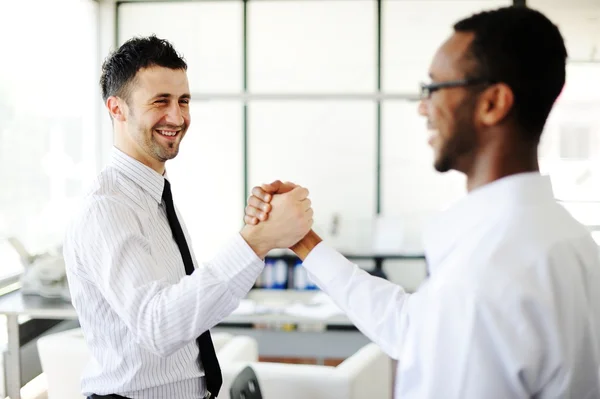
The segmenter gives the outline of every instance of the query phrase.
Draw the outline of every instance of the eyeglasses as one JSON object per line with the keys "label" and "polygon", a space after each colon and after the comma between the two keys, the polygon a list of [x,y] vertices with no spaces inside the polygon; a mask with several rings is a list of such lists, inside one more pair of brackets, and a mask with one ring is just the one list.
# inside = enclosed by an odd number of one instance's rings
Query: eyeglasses
{"label": "eyeglasses", "polygon": [[463,87],[476,85],[483,84],[492,84],[496,82],[488,79],[483,79],[464,79],[441,82],[427,84],[421,83],[421,92],[420,97],[422,100],[429,99],[434,92],[438,90],[446,88]]}

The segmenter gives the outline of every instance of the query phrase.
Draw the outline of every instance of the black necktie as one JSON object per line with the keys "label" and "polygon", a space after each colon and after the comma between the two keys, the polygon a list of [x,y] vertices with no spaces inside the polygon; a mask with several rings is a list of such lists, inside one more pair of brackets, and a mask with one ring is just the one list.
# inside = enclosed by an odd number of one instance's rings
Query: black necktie
{"label": "black necktie", "polygon": [[[199,348],[199,361],[203,364],[207,389],[214,398],[218,395],[222,382],[222,374],[209,331],[207,330],[198,337],[197,341]],[[179,248],[183,261],[187,275],[191,275],[194,270],[193,262],[191,256],[182,228],[177,218],[173,202],[169,181],[165,179],[165,183],[162,197],[166,205],[166,212],[173,236]]]}

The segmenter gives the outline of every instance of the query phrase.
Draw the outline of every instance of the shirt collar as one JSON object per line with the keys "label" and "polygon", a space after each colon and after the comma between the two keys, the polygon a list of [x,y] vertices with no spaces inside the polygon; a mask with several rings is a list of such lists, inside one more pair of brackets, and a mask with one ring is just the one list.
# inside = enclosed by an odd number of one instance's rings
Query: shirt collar
{"label": "shirt collar", "polygon": [[483,224],[492,223],[501,218],[505,218],[515,206],[521,206],[555,201],[549,176],[543,176],[538,172],[531,172],[512,175],[498,180],[476,189],[433,220],[424,234],[424,246],[430,273],[434,271],[453,250],[460,245],[461,241],[467,240]]}
{"label": "shirt collar", "polygon": [[162,195],[166,176],[161,175],[149,167],[118,149],[115,147],[112,148],[110,164],[137,184],[151,196],[155,200],[160,204],[162,201]]}

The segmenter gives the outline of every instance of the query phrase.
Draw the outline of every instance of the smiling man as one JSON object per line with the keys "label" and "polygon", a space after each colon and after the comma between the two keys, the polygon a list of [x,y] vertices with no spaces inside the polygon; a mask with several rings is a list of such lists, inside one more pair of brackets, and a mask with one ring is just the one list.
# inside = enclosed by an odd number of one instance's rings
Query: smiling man
{"label": "smiling man", "polygon": [[175,208],[165,168],[166,162],[175,157],[191,122],[189,107],[190,95],[185,62],[167,41],[152,37],[131,39],[109,56],[103,65],[101,83],[102,95],[114,126],[114,147],[110,163],[100,174],[74,217],[65,237],[64,253],[72,299],[92,358],[82,378],[82,392],[91,398],[180,399],[197,399],[217,396],[223,381],[209,330],[234,310],[253,285],[264,266],[263,258],[270,249],[294,244],[306,234],[312,225],[312,211],[307,190],[299,187],[284,196],[273,200],[272,218],[259,226],[246,226],[230,240],[210,262],[199,265],[195,259],[184,223]]}
{"label": "smiling man", "polygon": [[[566,50],[559,29],[540,13],[524,7],[510,7],[477,14],[456,23],[452,36],[437,50],[430,67],[431,84],[423,85],[419,112],[428,119],[429,142],[434,152],[434,168],[441,172],[456,170],[466,175],[469,194],[440,216],[425,235],[425,249],[431,276],[414,294],[408,294],[399,286],[366,273],[326,244],[312,231],[293,248],[314,280],[343,309],[358,328],[398,362],[396,394],[397,399],[460,399],[599,398],[600,334],[600,263],[598,248],[587,230],[554,200],[550,179],[538,172],[537,149],[544,124],[565,82]],[[267,195],[288,190],[294,186],[277,183],[254,188],[246,212],[246,222],[261,224],[270,219]]]}
{"label": "smiling man", "polygon": [[[134,78],[120,89],[121,95],[111,95],[104,99],[107,107],[117,125],[125,124],[122,129],[117,128],[115,132],[115,147],[161,174],[164,173],[166,161],[175,157],[178,153],[180,144],[188,129],[190,122],[189,104],[191,96],[189,92],[187,75],[182,65],[178,69],[156,66],[149,66],[138,71]],[[103,84],[108,85],[103,97],[109,96],[111,82],[105,74]],[[174,59],[173,65],[178,66]]]}

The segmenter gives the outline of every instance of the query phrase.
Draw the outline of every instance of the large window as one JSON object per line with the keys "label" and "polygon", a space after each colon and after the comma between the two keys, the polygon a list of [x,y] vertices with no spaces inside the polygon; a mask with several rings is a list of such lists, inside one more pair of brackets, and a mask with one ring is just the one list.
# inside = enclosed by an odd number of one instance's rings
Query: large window
{"label": "large window", "polygon": [[326,102],[322,101],[255,102],[250,105],[249,122],[250,186],[277,179],[292,181],[309,188],[315,212],[315,230],[329,240],[334,240],[337,247],[352,252],[368,251],[369,236],[365,237],[375,210],[375,176],[373,169],[376,163],[375,134],[376,107],[373,101]]}
{"label": "large window", "polygon": [[[120,44],[132,36],[154,33],[171,41],[189,62],[189,78],[195,102],[191,135],[168,173],[182,186],[178,201],[194,238],[194,249],[201,260],[210,257],[228,234],[240,228],[244,201],[250,186],[277,178],[295,181],[311,189],[317,229],[340,249],[366,251],[370,248],[373,222],[377,216],[403,221],[403,246],[411,252],[419,250],[422,229],[429,217],[465,194],[464,177],[457,173],[439,174],[433,170],[431,149],[426,145],[425,121],[417,115],[417,89],[420,81],[426,79],[429,63],[439,45],[452,33],[452,25],[461,18],[483,10],[512,4],[512,0],[254,0],[246,2],[232,1],[131,2],[118,7],[118,36]],[[563,100],[553,114],[543,142],[542,166],[561,170],[552,174],[560,192],[570,192],[574,183],[582,193],[576,195],[576,202],[590,200],[589,187],[578,183],[595,174],[593,145],[599,146],[592,121],[583,130],[570,122],[594,119],[594,114]],[[590,27],[598,27],[585,14],[560,23],[570,46],[575,54],[585,54],[597,30],[579,29],[576,22],[584,16]],[[597,71],[597,63],[587,68],[570,64],[566,94]],[[218,189],[223,199],[213,204],[209,216],[205,203],[184,197],[202,198]],[[165,24],[164,19],[177,20],[178,24]],[[579,32],[580,38],[571,38],[571,31]],[[565,19],[558,11],[553,17]],[[586,213],[570,207],[575,214]]]}
{"label": "large window", "polygon": [[[20,0],[0,2],[0,14],[4,17],[0,26],[3,60],[0,66],[0,179],[2,186],[0,193],[0,291],[23,271],[24,264],[19,253],[9,239],[14,236],[22,245],[22,251],[33,254],[59,249],[75,202],[98,171],[97,165],[103,150],[96,144],[99,138],[98,113],[100,102],[97,86],[99,66],[97,24],[98,4],[90,0]],[[5,318],[0,316],[0,350],[7,340]],[[4,397],[4,380],[0,377],[0,397]],[[5,374],[0,361],[0,376]]]}
{"label": "large window", "polygon": [[[28,251],[34,253],[60,247],[73,202],[96,172],[98,109],[97,85],[98,77],[96,2],[83,0],[25,0],[0,2],[0,14],[6,16],[0,26],[4,59],[0,68],[0,176],[4,188],[0,192],[0,238],[17,237]],[[0,272],[0,280],[23,269],[20,262],[3,262]],[[4,260],[11,249],[4,240],[0,248],[0,255]]]}
{"label": "large window", "polygon": [[376,0],[329,0],[311,1],[297,0],[295,1],[251,1],[248,5],[248,46],[249,90],[254,93],[373,93],[376,89],[377,64],[376,59]]}
{"label": "large window", "polygon": [[201,1],[197,2],[124,3],[118,7],[118,34],[119,44],[135,36],[142,36],[153,34],[169,40],[185,58],[188,64],[188,76],[192,93],[241,93],[242,87],[243,8],[241,1]]}
{"label": "large window", "polygon": [[[244,196],[244,155],[243,150],[244,136],[243,103],[239,97],[243,89],[243,4],[237,1],[203,2],[135,3],[122,4],[119,8],[119,44],[135,36],[154,34],[171,42],[188,62],[188,75],[193,101],[190,109],[192,122],[176,159],[168,163],[167,172],[173,183],[173,191],[176,203],[183,215],[192,239],[192,245],[196,256],[200,261],[210,259],[224,242],[242,227],[243,213],[242,200]],[[232,100],[215,100],[212,96],[239,96]],[[165,23],[166,19],[178,23]]]}
{"label": "large window", "polygon": [[560,28],[566,43],[569,59],[565,88],[558,99],[547,123],[543,137],[540,163],[543,171],[551,175],[556,198],[580,221],[594,230],[596,240],[600,245],[600,113],[600,92],[596,89],[600,87],[600,2],[592,0],[582,0],[577,2],[577,6],[554,0],[527,0],[530,6],[543,12]]}
{"label": "large window", "polygon": [[240,227],[243,217],[243,208],[240,204],[243,197],[243,142],[242,127],[243,107],[240,101],[194,101],[191,106],[192,123],[185,137],[178,156],[168,164],[167,171],[172,183],[174,197],[179,209],[185,217],[185,221],[190,233],[195,254],[200,261],[211,259],[220,246]]}
{"label": "large window", "polygon": [[383,0],[382,26],[383,32],[383,73],[382,78],[384,90],[394,92],[414,92],[418,83],[427,79],[429,65],[434,53],[442,42],[451,35],[453,24],[459,20],[484,9],[491,9],[512,4],[511,0]]}

